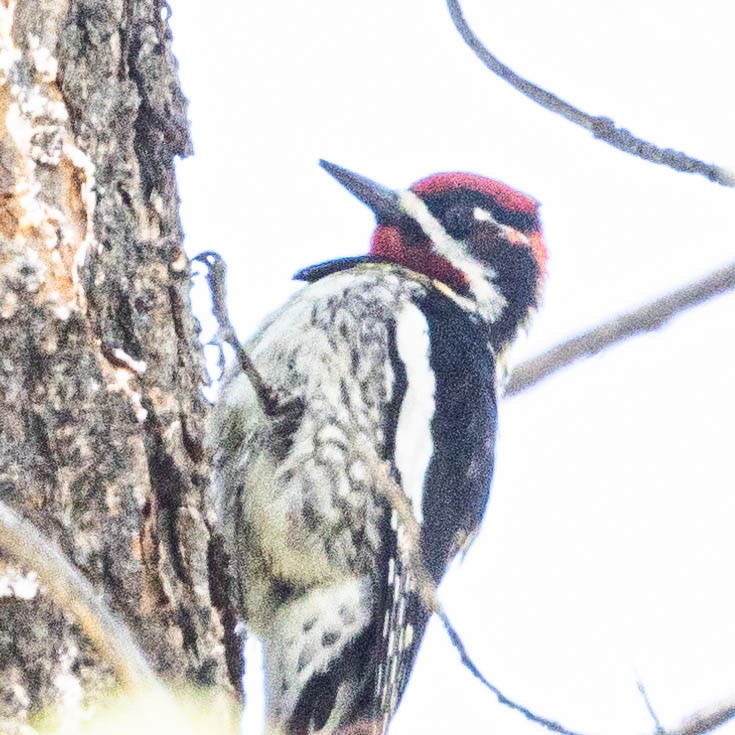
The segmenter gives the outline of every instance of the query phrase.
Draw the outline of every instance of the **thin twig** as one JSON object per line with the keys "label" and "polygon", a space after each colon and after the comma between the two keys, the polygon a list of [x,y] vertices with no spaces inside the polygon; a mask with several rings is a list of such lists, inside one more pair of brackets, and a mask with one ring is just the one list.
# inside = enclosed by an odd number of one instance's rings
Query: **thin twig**
{"label": "thin twig", "polygon": [[396,512],[399,524],[404,530],[402,550],[408,559],[411,571],[416,580],[418,594],[426,610],[437,615],[443,624],[452,644],[459,654],[462,663],[474,677],[495,695],[499,703],[520,713],[530,721],[540,725],[550,731],[564,735],[580,735],[575,732],[567,729],[557,722],[541,717],[522,705],[512,700],[504,694],[482,674],[470,657],[460,637],[438,599],[436,586],[423,561],[420,548],[421,528],[411,509],[410,503],[403,490],[391,476],[388,464],[381,461],[377,454],[372,459],[373,476],[378,478],[376,489],[388,502],[392,510]]}
{"label": "thin twig", "polygon": [[574,337],[520,364],[513,370],[505,392],[506,396],[514,395],[583,357],[595,354],[612,345],[636,334],[657,329],[678,313],[735,288],[735,262],[715,271],[701,279],[598,326],[580,335]]}
{"label": "thin twig", "polygon": [[500,704],[519,712],[530,721],[540,725],[552,732],[560,733],[562,735],[579,735],[574,731],[570,731],[557,722],[538,716],[525,707],[515,702],[502,693],[497,687],[487,680],[470,658],[462,641],[443,610],[439,610],[437,614],[444,626],[453,645],[460,655],[463,665],[487,688],[494,693]]}
{"label": "thin twig", "polygon": [[446,0],[453,23],[463,39],[485,66],[520,92],[547,109],[588,130],[597,138],[625,152],[651,162],[668,166],[678,171],[699,174],[716,183],[730,187],[735,186],[735,173],[715,165],[706,163],[673,149],[662,149],[651,143],[637,137],[625,129],[617,127],[611,118],[589,115],[553,94],[518,75],[491,53],[469,27],[463,15],[459,0]]}
{"label": "thin twig", "polygon": [[656,729],[655,730],[656,735],[662,735],[666,733],[665,729],[662,725],[650,701],[646,690],[642,682],[638,681],[637,684],[638,689],[642,697],[647,710],[654,723]]}
{"label": "thin twig", "polygon": [[208,267],[206,277],[212,296],[213,312],[219,326],[219,331],[214,340],[219,344],[227,343],[235,350],[240,366],[252,384],[259,402],[265,414],[271,416],[278,412],[281,402],[276,392],[267,385],[252,360],[239,341],[229,317],[226,300],[226,266],[224,260],[217,252],[207,251],[196,256],[192,259],[203,263]]}
{"label": "thin twig", "polygon": [[2,551],[37,573],[53,601],[66,611],[75,616],[96,648],[114,669],[120,682],[129,689],[146,690],[162,687],[126,625],[114,615],[99,598],[98,594],[88,582],[32,523],[23,518],[6,504],[0,500],[0,547]]}

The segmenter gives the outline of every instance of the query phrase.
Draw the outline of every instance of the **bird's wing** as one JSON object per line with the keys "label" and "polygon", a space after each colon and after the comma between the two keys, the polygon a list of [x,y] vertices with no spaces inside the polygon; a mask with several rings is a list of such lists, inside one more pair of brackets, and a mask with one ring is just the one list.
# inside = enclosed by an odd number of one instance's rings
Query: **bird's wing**
{"label": "bird's wing", "polygon": [[[494,357],[487,346],[486,334],[458,306],[437,292],[418,301],[415,313],[404,312],[396,324],[396,355],[402,366],[404,388],[398,416],[393,462],[395,477],[410,500],[421,527],[421,551],[425,567],[437,585],[456,552],[467,544],[479,526],[487,501],[492,477],[497,414],[496,406]],[[406,686],[429,616],[423,603],[407,548],[397,536],[402,533],[400,514],[392,513],[391,538],[383,545],[389,555],[385,564],[384,606],[380,616],[380,653],[375,695],[385,726],[397,706]]]}
{"label": "bird's wing", "polygon": [[410,307],[417,287],[384,267],[364,271],[333,273],[306,287],[267,321],[246,348],[268,386],[287,396],[300,398],[304,410],[288,437],[274,437],[274,424],[262,411],[244,374],[232,374],[214,411],[210,441],[214,454],[214,491],[223,527],[236,559],[248,625],[263,639],[266,659],[267,707],[271,721],[285,732],[325,731],[365,712],[365,702],[372,700],[376,650],[375,611],[382,604],[383,558],[391,537],[386,503],[375,491],[375,465],[392,459],[394,435],[393,418],[402,391],[393,366],[393,318]]}

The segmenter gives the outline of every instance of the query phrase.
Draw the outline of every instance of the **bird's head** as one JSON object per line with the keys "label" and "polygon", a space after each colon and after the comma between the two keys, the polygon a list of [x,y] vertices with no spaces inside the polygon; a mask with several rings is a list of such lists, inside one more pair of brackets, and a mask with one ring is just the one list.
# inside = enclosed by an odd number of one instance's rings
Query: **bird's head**
{"label": "bird's head", "polygon": [[418,181],[405,191],[391,191],[368,179],[326,161],[320,164],[354,195],[370,207],[376,215],[377,225],[371,240],[370,256],[396,263],[431,279],[441,287],[447,287],[490,325],[495,347],[500,348],[512,339],[520,325],[524,324],[538,303],[546,269],[546,250],[541,231],[536,201],[498,181],[467,173],[438,173]]}

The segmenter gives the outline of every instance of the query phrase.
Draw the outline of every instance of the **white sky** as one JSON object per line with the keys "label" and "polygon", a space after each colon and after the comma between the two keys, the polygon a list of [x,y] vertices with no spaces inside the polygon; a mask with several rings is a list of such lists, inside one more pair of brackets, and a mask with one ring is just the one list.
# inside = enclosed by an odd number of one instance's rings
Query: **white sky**
{"label": "white sky", "polygon": [[[588,326],[687,282],[733,259],[735,191],[625,156],[530,102],[485,70],[454,31],[442,0],[373,0],[213,4],[172,0],[175,47],[190,108],[196,155],[178,166],[188,252],[217,249],[229,262],[230,308],[242,338],[294,290],[291,273],[308,264],[365,251],[373,224],[370,213],[316,165],[322,156],[397,189],[437,170],[469,170],[506,181],[540,200],[550,258],[545,304],[518,354],[526,357]],[[641,679],[664,726],[673,726],[694,709],[735,693],[735,598],[732,569],[735,552],[735,488],[733,456],[735,293],[688,313],[653,335],[639,337],[567,370],[502,405],[496,477],[483,531],[463,564],[454,567],[440,594],[478,665],[503,691],[539,713],[590,735],[653,732],[635,682]],[[589,112],[608,115],[644,138],[735,167],[735,109],[732,99],[734,5],[721,0],[592,2],[581,0],[465,0],[466,17],[494,52],[521,73]],[[439,625],[432,625],[391,733],[497,732],[524,735],[543,731],[499,705],[462,667]]]}

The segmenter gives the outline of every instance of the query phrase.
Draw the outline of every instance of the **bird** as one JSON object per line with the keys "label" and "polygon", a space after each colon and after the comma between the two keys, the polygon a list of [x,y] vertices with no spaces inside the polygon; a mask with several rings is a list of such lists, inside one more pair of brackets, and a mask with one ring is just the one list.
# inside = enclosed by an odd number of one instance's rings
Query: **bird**
{"label": "bird", "polygon": [[[272,735],[385,735],[405,689],[431,612],[422,591],[422,578],[438,585],[454,557],[469,546],[485,513],[493,473],[498,401],[505,380],[508,349],[539,306],[548,257],[539,220],[539,202],[501,182],[472,173],[435,173],[402,190],[392,190],[338,165],[321,160],[320,165],[375,214],[376,224],[367,254],[341,258],[306,268],[294,276],[306,284],[265,320],[244,348],[274,403],[262,401],[257,384],[237,366],[227,374],[212,413],[208,437],[213,460],[212,491],[220,529],[230,552],[245,628],[263,642],[267,734]],[[409,527],[418,528],[412,549]]]}

